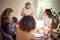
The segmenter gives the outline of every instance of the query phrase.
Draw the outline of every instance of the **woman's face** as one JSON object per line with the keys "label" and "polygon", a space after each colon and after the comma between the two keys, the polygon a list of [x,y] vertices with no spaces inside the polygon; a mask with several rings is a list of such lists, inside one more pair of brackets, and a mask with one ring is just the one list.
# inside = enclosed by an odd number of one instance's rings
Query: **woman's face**
{"label": "woman's face", "polygon": [[47,16],[46,12],[44,12],[44,16]]}
{"label": "woman's face", "polygon": [[31,5],[25,5],[26,8],[29,9]]}
{"label": "woman's face", "polygon": [[13,12],[12,11],[9,15],[9,20],[13,21],[12,20],[12,17],[13,17],[12,14],[13,16]]}

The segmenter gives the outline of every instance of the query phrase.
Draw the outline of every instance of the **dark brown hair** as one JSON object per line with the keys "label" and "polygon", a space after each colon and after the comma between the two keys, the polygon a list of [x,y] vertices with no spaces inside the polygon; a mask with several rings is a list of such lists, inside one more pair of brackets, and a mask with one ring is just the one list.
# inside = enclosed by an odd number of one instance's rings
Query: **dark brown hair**
{"label": "dark brown hair", "polygon": [[26,2],[25,5],[31,5],[31,3],[30,2]]}
{"label": "dark brown hair", "polygon": [[30,32],[30,31],[35,29],[36,25],[35,27],[36,24],[35,19],[31,16],[25,16],[20,20],[19,24],[19,28],[24,31]]}
{"label": "dark brown hair", "polygon": [[45,9],[45,11],[48,17],[51,18],[52,18],[53,14],[52,16],[52,13],[50,9]]}
{"label": "dark brown hair", "polygon": [[7,19],[8,21],[8,16],[10,16],[10,13],[13,12],[12,8],[6,8],[1,15],[1,24],[5,24],[6,22]]}

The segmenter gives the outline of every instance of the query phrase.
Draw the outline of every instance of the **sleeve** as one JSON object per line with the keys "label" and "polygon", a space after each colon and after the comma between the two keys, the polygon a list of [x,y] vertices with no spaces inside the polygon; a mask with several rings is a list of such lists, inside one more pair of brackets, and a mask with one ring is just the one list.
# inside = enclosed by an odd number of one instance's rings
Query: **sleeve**
{"label": "sleeve", "polygon": [[21,16],[25,16],[25,12],[26,12],[24,8],[23,8],[21,12]]}
{"label": "sleeve", "polygon": [[15,30],[15,28],[12,23],[8,23],[7,25],[8,29],[7,27],[7,32],[8,34],[12,34]]}
{"label": "sleeve", "polygon": [[24,9],[23,7],[21,13],[24,13]]}
{"label": "sleeve", "polygon": [[30,13],[30,15],[34,16],[34,12],[35,13],[33,8],[31,8]]}
{"label": "sleeve", "polygon": [[32,12],[34,15],[34,9],[32,7]]}

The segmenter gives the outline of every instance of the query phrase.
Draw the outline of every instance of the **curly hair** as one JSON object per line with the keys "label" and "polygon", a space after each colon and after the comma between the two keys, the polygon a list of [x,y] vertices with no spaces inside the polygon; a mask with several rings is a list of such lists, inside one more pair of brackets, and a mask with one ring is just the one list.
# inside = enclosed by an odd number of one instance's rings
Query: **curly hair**
{"label": "curly hair", "polygon": [[25,16],[20,20],[19,24],[19,28],[24,31],[30,32],[30,31],[35,29],[36,25],[35,19],[31,16]]}

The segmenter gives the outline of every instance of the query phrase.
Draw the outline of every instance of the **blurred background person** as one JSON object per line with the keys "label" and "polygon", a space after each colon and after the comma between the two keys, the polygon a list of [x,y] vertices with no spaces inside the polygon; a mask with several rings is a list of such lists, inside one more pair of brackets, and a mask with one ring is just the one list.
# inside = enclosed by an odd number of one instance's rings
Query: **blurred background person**
{"label": "blurred background person", "polygon": [[19,25],[19,29],[18,27],[16,38],[17,36],[16,40],[37,40],[37,39],[34,35],[34,33],[33,35],[31,31],[35,29],[36,28],[35,24],[36,25],[35,19],[31,16],[25,16],[20,20]]}
{"label": "blurred background person", "polygon": [[58,20],[60,24],[60,11],[57,16],[58,16]]}
{"label": "blurred background person", "polygon": [[57,29],[60,29],[60,11],[57,16],[58,16],[58,25]]}
{"label": "blurred background person", "polygon": [[22,10],[21,16],[24,16],[28,15],[32,16],[34,13],[34,11],[32,7],[31,8],[31,3],[30,2],[26,2],[25,5],[25,6]]}
{"label": "blurred background person", "polygon": [[[12,8],[6,8],[3,12],[1,16],[1,28],[4,33],[2,33],[2,36],[3,40],[9,40],[9,36],[13,38],[13,40],[15,40],[15,38],[14,34],[15,28],[12,22],[12,16],[13,12]],[[5,34],[7,35],[4,35]]]}
{"label": "blurred background person", "polygon": [[53,17],[52,13],[50,9],[45,9],[45,12],[44,12],[42,20],[43,20],[45,25],[46,29],[43,30],[45,30],[44,33],[45,37],[46,36],[48,40],[51,40],[52,29],[50,28],[54,27],[52,25],[53,21]]}
{"label": "blurred background person", "polygon": [[53,18],[52,13],[50,9],[45,9],[44,15],[42,16],[45,16],[41,19],[44,21],[46,27],[51,27],[52,23],[52,16]]}
{"label": "blurred background person", "polygon": [[13,23],[14,26],[17,31],[17,28],[19,23],[16,17],[12,17]]}

